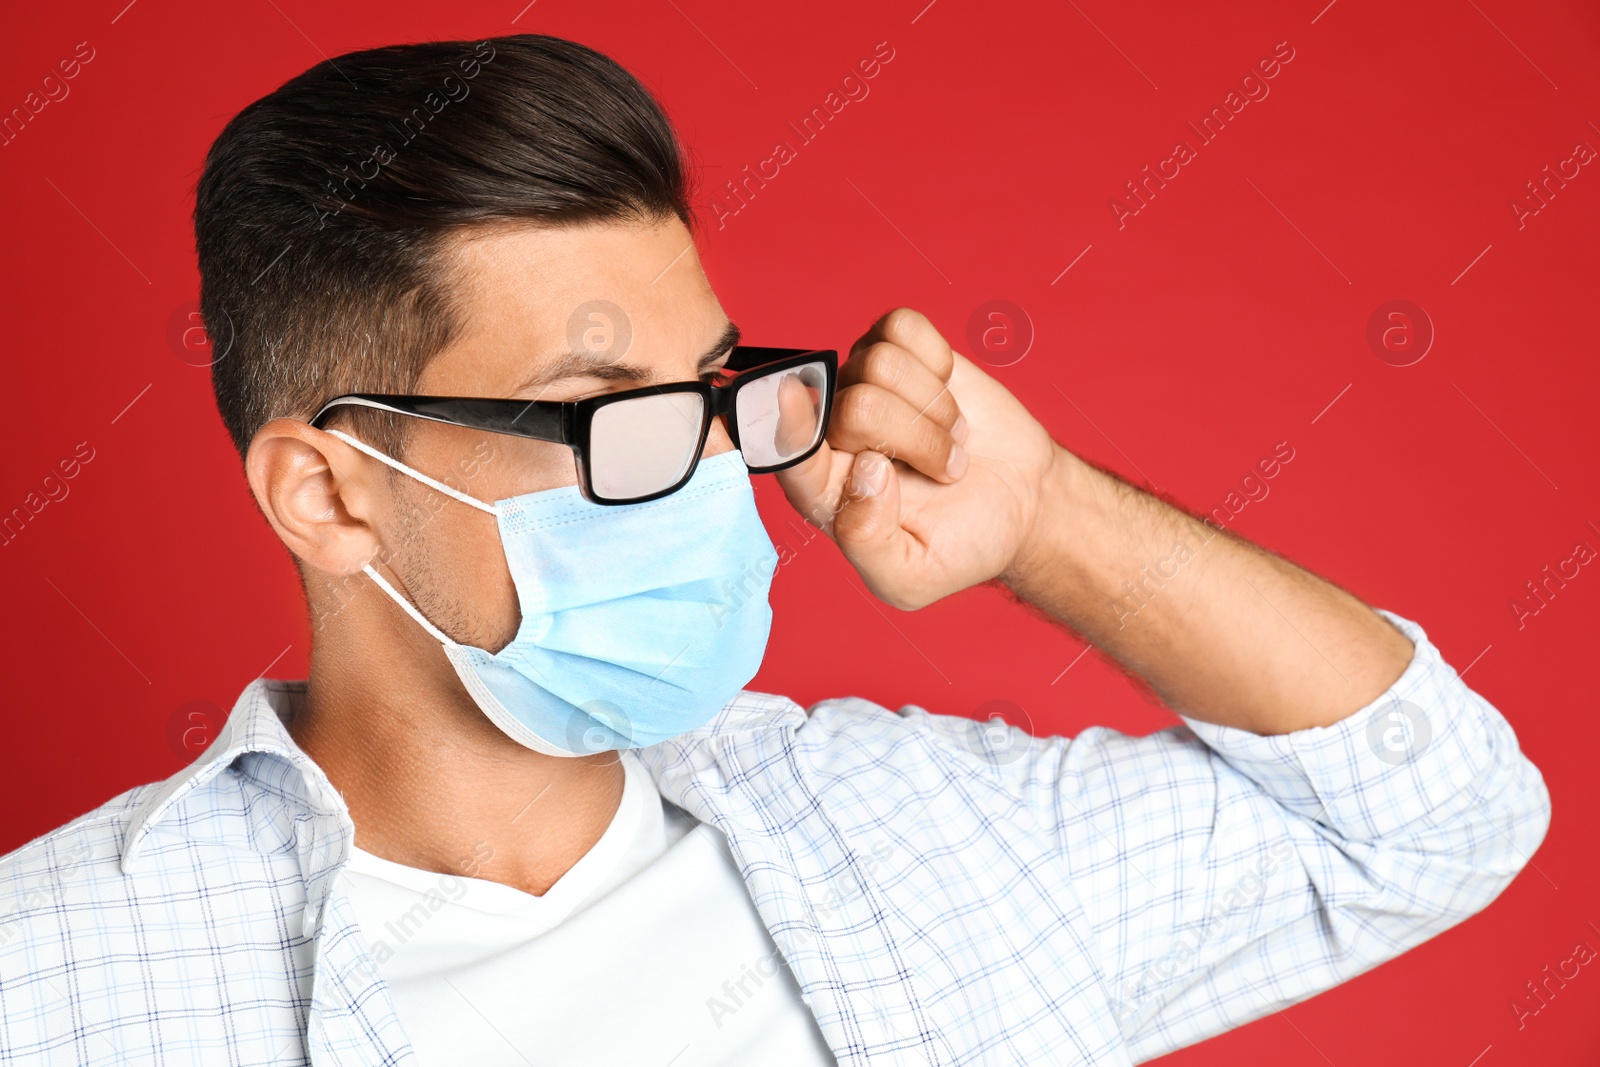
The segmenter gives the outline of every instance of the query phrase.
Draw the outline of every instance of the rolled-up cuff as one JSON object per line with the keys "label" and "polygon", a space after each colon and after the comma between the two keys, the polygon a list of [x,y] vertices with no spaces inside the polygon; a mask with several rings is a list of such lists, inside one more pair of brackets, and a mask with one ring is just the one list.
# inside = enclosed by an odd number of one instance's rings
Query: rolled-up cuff
{"label": "rolled-up cuff", "polygon": [[1372,839],[1393,833],[1444,804],[1494,763],[1496,742],[1516,744],[1509,727],[1492,705],[1468,688],[1415,622],[1380,609],[1414,644],[1413,658],[1399,679],[1379,697],[1338,723],[1267,737],[1182,716],[1194,733],[1221,758],[1286,807],[1349,838]]}

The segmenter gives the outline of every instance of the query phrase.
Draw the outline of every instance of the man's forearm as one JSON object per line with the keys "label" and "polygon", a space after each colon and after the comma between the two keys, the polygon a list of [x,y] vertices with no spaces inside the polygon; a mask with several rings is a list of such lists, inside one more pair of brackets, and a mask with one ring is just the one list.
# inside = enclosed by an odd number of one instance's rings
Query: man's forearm
{"label": "man's forearm", "polygon": [[1251,544],[1208,525],[1096,469],[1058,448],[1054,469],[1028,544],[1001,580],[1019,596],[1076,631],[1147,682],[1173,709],[1196,718],[1267,735],[1335,723],[1374,700],[1401,675],[1413,655],[1410,641],[1368,606],[1331,584]]}

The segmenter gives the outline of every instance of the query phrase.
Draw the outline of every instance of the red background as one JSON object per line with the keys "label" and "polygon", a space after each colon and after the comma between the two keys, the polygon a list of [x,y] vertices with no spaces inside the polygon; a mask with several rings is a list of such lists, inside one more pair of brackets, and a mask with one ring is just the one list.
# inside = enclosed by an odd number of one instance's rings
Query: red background
{"label": "red background", "polygon": [[[1015,301],[1036,333],[1025,359],[993,370],[1067,446],[1200,511],[1214,508],[1280,440],[1296,454],[1233,528],[1425,627],[1450,661],[1508,716],[1552,790],[1555,820],[1533,864],[1485,914],[1341,989],[1171,1058],[1198,1064],[1593,1064],[1600,1053],[1600,974],[1587,967],[1519,1031],[1510,1000],[1581,940],[1600,950],[1594,641],[1600,616],[1600,565],[1590,564],[1521,626],[1511,600],[1582,541],[1600,550],[1595,420],[1600,165],[1590,163],[1520,228],[1509,202],[1582,141],[1600,149],[1600,12],[1576,1],[1534,9],[1505,1],[1240,3],[1216,12],[1181,3],[975,4],[968,0],[770,5],[701,0],[611,5],[548,0],[463,5],[255,0],[240,5],[94,0],[8,14],[0,43],[0,111],[9,112],[85,39],[96,56],[1,152],[7,416],[0,423],[0,514],[20,505],[81,441],[95,456],[0,552],[7,691],[0,851],[17,846],[131,786],[175,772],[193,700],[226,708],[253,677],[303,675],[309,630],[288,559],[255,510],[210,398],[208,376],[168,335],[197,290],[189,212],[204,150],[232,113],[324,56],[399,41],[541,31],[577,39],[616,57],[662,96],[704,173],[705,197],[759,159],[883,40],[895,53],[852,104],[720,230],[710,210],[702,253],[724,305],[753,342],[846,347],[879,313],[902,303],[922,310],[968,355],[967,320],[985,300]],[[758,490],[774,537],[798,549],[774,588],[777,619],[766,667],[751,686],[808,701],[848,693],[962,715],[999,700],[1039,732],[1070,733],[1099,722],[1142,733],[1172,721],[1095,655],[990,589],[973,590],[909,615],[876,603],[823,539],[803,547],[789,506],[769,483]],[[1283,40],[1296,54],[1216,140],[1120,229],[1109,202],[1196,123]],[[1403,368],[1379,360],[1365,338],[1369,315],[1393,298],[1420,304],[1437,332],[1426,358]]]}

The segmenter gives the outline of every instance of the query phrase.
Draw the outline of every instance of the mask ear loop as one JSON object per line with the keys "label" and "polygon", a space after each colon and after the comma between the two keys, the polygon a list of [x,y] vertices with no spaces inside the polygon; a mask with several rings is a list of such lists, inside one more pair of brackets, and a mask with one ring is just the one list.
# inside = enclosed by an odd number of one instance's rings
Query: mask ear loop
{"label": "mask ear loop", "polygon": [[[409,467],[365,443],[337,429],[331,429],[326,431],[358,450],[446,495],[498,518],[500,514],[498,507],[483,502]],[[457,643],[435,626],[368,563],[361,570],[427,632],[447,648],[457,647]]]}
{"label": "mask ear loop", "polygon": [[405,598],[369,563],[363,566],[362,571],[383,590],[396,603],[433,637],[447,648],[456,647],[458,643],[439,630]]}
{"label": "mask ear loop", "polygon": [[399,471],[458,501],[497,517],[501,514],[495,505],[487,504],[456,489],[409,467],[365,443],[337,429],[324,431],[337,437],[358,450]]}

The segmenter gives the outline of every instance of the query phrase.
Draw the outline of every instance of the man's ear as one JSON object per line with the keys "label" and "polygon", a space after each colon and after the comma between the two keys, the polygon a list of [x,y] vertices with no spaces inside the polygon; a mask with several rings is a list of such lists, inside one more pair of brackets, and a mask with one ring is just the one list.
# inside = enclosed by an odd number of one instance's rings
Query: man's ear
{"label": "man's ear", "polygon": [[294,556],[313,568],[335,576],[356,573],[375,556],[380,544],[377,522],[384,495],[383,474],[378,465],[336,437],[295,419],[281,418],[267,423],[253,437],[245,459],[247,478],[258,505],[282,541]]}

